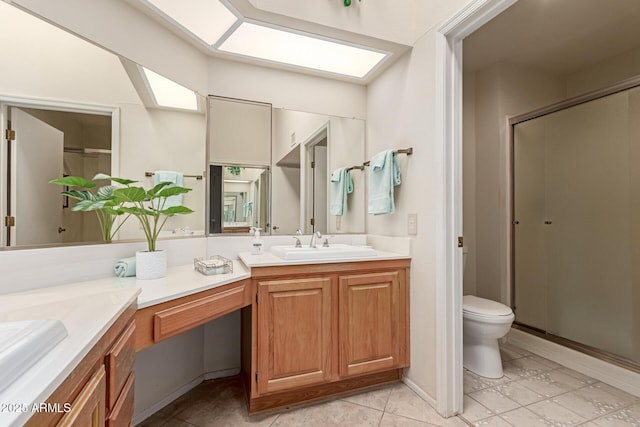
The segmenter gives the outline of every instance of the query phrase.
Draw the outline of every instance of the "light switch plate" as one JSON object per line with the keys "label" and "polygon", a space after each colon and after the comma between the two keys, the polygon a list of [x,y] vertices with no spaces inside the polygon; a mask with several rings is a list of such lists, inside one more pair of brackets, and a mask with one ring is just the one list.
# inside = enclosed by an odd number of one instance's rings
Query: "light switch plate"
{"label": "light switch plate", "polygon": [[408,235],[417,235],[417,214],[415,213],[410,213],[412,214],[408,214],[407,225],[407,231]]}

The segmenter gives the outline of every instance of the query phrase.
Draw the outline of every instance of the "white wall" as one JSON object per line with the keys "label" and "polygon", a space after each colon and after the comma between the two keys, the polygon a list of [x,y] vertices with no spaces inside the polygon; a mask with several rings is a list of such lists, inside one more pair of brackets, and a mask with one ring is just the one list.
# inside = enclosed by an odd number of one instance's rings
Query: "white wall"
{"label": "white wall", "polygon": [[[185,86],[204,94],[206,90],[207,73],[205,57],[201,52],[139,11],[126,1],[100,0],[87,1],[83,0],[12,0],[12,2],[94,43],[159,73]],[[70,63],[77,66],[77,60]]]}
{"label": "white wall", "polygon": [[216,58],[208,58],[208,94],[270,103],[276,108],[282,108],[345,117],[352,117],[365,119],[367,114],[366,99],[366,88],[360,85],[259,66]]}
{"label": "white wall", "polygon": [[383,149],[414,147],[413,156],[399,155],[398,159],[402,172],[402,184],[395,190],[396,214],[377,216],[368,215],[367,233],[387,236],[407,236],[407,214],[417,213],[418,233],[413,240],[411,274],[411,366],[407,372],[408,379],[432,398],[436,400],[436,321],[435,314],[436,248],[439,231],[436,227],[438,215],[444,208],[444,199],[437,199],[438,190],[444,187],[443,172],[443,152],[435,141],[436,53],[436,29],[469,1],[459,0],[447,2],[430,2],[433,13],[425,24],[425,33],[416,43],[412,51],[401,58],[373,82],[369,85],[367,103],[367,159]]}

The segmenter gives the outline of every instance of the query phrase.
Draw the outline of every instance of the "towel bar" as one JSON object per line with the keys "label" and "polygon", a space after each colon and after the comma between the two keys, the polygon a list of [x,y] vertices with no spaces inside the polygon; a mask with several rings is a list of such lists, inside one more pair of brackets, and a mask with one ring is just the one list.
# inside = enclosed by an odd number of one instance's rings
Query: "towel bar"
{"label": "towel bar", "polygon": [[[204,176],[200,175],[191,175],[185,174],[184,177],[189,178],[195,178],[198,180],[202,180]],[[154,176],[154,173],[152,172],[145,172],[145,176],[148,177]]]}
{"label": "towel bar", "polygon": [[[412,155],[413,153],[413,147],[410,147],[405,149],[401,149],[393,150],[398,154],[403,154]],[[362,164],[363,168],[364,166],[368,166],[370,165],[370,161],[367,161]]]}

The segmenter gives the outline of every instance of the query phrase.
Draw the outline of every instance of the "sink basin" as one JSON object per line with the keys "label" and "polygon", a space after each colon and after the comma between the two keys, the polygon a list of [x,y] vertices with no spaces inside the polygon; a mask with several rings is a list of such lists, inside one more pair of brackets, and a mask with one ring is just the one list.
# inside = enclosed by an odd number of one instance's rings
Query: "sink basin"
{"label": "sink basin", "polygon": [[68,335],[66,328],[59,320],[42,319],[34,320],[7,322],[0,322],[0,393],[5,390],[8,386],[36,363]]}
{"label": "sink basin", "polygon": [[354,246],[345,244],[332,244],[328,247],[323,247],[319,245],[315,248],[309,248],[307,245],[297,249],[294,245],[280,245],[272,246],[270,251],[277,256],[285,260],[318,260],[347,258],[359,258],[376,256],[377,254],[375,250],[369,247]]}

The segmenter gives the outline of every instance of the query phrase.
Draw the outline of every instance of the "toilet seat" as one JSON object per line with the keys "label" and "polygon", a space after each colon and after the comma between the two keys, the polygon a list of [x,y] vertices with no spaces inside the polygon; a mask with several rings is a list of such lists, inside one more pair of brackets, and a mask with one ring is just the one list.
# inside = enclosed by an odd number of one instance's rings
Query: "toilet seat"
{"label": "toilet seat", "polygon": [[510,317],[513,316],[512,309],[502,303],[470,295],[465,295],[463,298],[463,315],[466,315],[470,317],[483,318]]}

